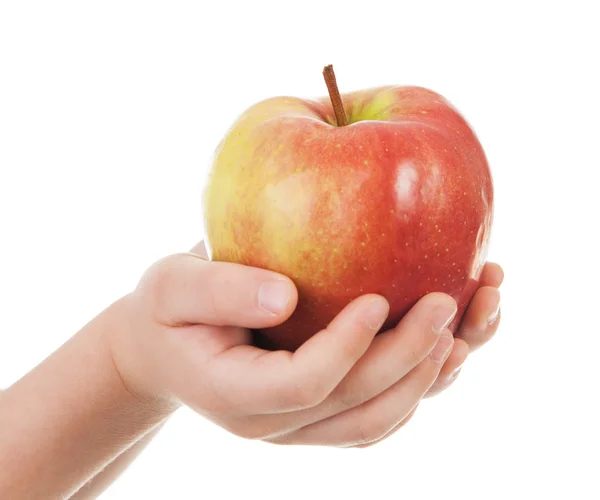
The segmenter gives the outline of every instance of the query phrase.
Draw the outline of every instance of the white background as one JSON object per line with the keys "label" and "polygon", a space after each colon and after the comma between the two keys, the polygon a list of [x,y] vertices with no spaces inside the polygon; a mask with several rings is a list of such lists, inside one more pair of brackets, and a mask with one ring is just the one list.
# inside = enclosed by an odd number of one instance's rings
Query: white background
{"label": "white background", "polygon": [[424,2],[289,2],[19,1],[0,2],[0,382],[5,388],[39,362],[112,301],[133,288],[144,269],[163,255],[188,249],[203,235],[199,197],[213,150],[234,119],[253,102],[275,95],[319,96],[325,93],[320,69],[333,62],[343,92],[390,83],[423,85],[444,94],[463,112],[481,139],[493,169],[497,203],[491,258],[505,267],[502,326],[494,341],[469,359],[453,389],[423,404],[412,422],[393,438],[369,450],[282,448],[235,438],[184,409],[178,413],[128,472],[102,497],[108,499],[159,498],[193,499],[484,498],[599,498],[600,490],[590,474],[597,472],[598,422],[599,279],[598,252],[600,108],[598,68],[600,37],[591,2]]}

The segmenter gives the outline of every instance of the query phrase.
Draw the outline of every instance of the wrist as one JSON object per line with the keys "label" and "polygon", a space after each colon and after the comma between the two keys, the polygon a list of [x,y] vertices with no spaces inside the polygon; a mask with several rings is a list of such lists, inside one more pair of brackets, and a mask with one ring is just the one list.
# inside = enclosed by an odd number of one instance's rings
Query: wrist
{"label": "wrist", "polygon": [[133,408],[156,415],[157,423],[169,417],[175,410],[181,406],[180,402],[167,391],[162,389],[156,376],[157,370],[152,369],[148,359],[144,358],[145,350],[139,345],[138,340],[144,333],[137,330],[145,328],[136,321],[141,317],[136,307],[136,298],[132,295],[126,295],[107,308],[104,312],[108,326],[102,329],[104,333],[104,342],[110,362],[123,391],[131,402]]}

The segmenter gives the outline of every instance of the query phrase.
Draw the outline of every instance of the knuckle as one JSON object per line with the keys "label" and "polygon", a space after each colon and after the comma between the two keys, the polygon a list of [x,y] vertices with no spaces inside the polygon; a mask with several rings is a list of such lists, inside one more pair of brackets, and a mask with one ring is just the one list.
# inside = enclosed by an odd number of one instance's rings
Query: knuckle
{"label": "knuckle", "polygon": [[174,254],[163,258],[151,265],[144,274],[138,285],[138,289],[142,294],[144,298],[153,302],[162,300],[172,280],[173,270],[178,261],[181,259],[181,254]]}
{"label": "knuckle", "polygon": [[310,408],[316,406],[321,403],[326,399],[328,392],[319,377],[313,376],[307,376],[295,386],[293,393],[293,403],[302,408]]}
{"label": "knuckle", "polygon": [[417,404],[401,421],[389,429],[387,425],[382,425],[382,428],[378,430],[377,434],[380,434],[380,437],[376,438],[355,446],[357,448],[367,448],[379,443],[387,439],[407,425],[414,416],[419,405]]}
{"label": "knuckle", "polygon": [[422,353],[421,354],[421,350],[413,347],[413,348],[407,350],[408,364],[411,369],[419,365],[424,357]]}
{"label": "knuckle", "polygon": [[344,411],[355,407],[367,400],[366,396],[362,392],[359,387],[354,386],[351,384],[340,384],[335,391],[335,397]]}
{"label": "knuckle", "polygon": [[379,421],[375,421],[366,427],[366,431],[365,434],[367,439],[366,442],[371,443],[374,441],[377,441],[381,439],[386,435],[389,430],[389,425],[387,425],[383,422]]}
{"label": "knuckle", "polygon": [[408,369],[411,370],[420,365],[435,345],[435,339],[427,337],[423,335],[421,337],[410,342],[410,345],[407,346],[404,351],[405,361]]}
{"label": "knuckle", "polygon": [[387,422],[380,417],[369,412],[364,411],[359,424],[357,427],[358,434],[357,439],[357,444],[362,445],[366,445],[382,439],[387,433],[391,427],[388,422]]}
{"label": "knuckle", "polygon": [[433,335],[426,332],[419,328],[414,332],[419,336],[412,336],[412,338],[407,340],[406,344],[403,343],[404,347],[403,351],[405,358],[405,362],[408,368],[412,369],[418,366],[426,358],[428,354],[433,348],[438,338]]}

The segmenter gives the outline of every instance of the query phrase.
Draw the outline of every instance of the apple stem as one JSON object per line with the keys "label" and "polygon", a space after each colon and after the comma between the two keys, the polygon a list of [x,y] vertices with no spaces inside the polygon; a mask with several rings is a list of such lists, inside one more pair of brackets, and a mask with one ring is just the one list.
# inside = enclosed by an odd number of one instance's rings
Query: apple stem
{"label": "apple stem", "polygon": [[347,118],[345,112],[332,65],[328,65],[323,70],[323,74],[328,90],[337,122],[337,126],[342,127],[348,124]]}

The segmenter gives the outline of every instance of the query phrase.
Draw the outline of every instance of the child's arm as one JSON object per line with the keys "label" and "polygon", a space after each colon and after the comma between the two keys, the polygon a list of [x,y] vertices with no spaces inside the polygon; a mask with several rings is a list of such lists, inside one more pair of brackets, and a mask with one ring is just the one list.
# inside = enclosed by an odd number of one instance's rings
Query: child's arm
{"label": "child's arm", "polygon": [[137,442],[129,448],[108,465],[104,469],[91,479],[68,500],[95,500],[120,476],[147,446],[165,424],[163,423],[145,435]]}
{"label": "child's arm", "polygon": [[[453,300],[439,293],[423,298],[395,329],[372,338],[388,312],[384,299],[371,295],[355,300],[325,329],[294,353],[266,352],[251,346],[250,328],[262,328],[283,322],[295,308],[296,289],[287,278],[265,271],[232,264],[207,262],[192,253],[168,257],[150,268],[135,291],[109,307],[44,362],[0,396],[0,498],[66,498],[86,483],[89,491],[107,484],[126,466],[150,434],[183,402],[237,435],[280,443],[362,447],[388,436],[410,418],[416,406],[442,372],[442,379],[464,360],[466,344],[453,338],[444,327],[455,309]],[[481,288],[475,318],[484,318],[492,294]],[[481,339],[492,334],[498,324],[486,325],[478,334],[472,325],[467,331]],[[273,296],[265,295],[262,285],[277,283],[280,290]],[[118,460],[89,483],[90,479],[118,456]]]}
{"label": "child's arm", "polygon": [[124,301],[119,301],[97,316],[75,336],[32,371],[2,394],[0,400],[0,498],[67,498],[129,446],[164,420],[176,408],[175,404],[157,404],[141,399],[127,390],[113,361],[106,334],[110,330],[123,332],[122,324],[127,321]]}

